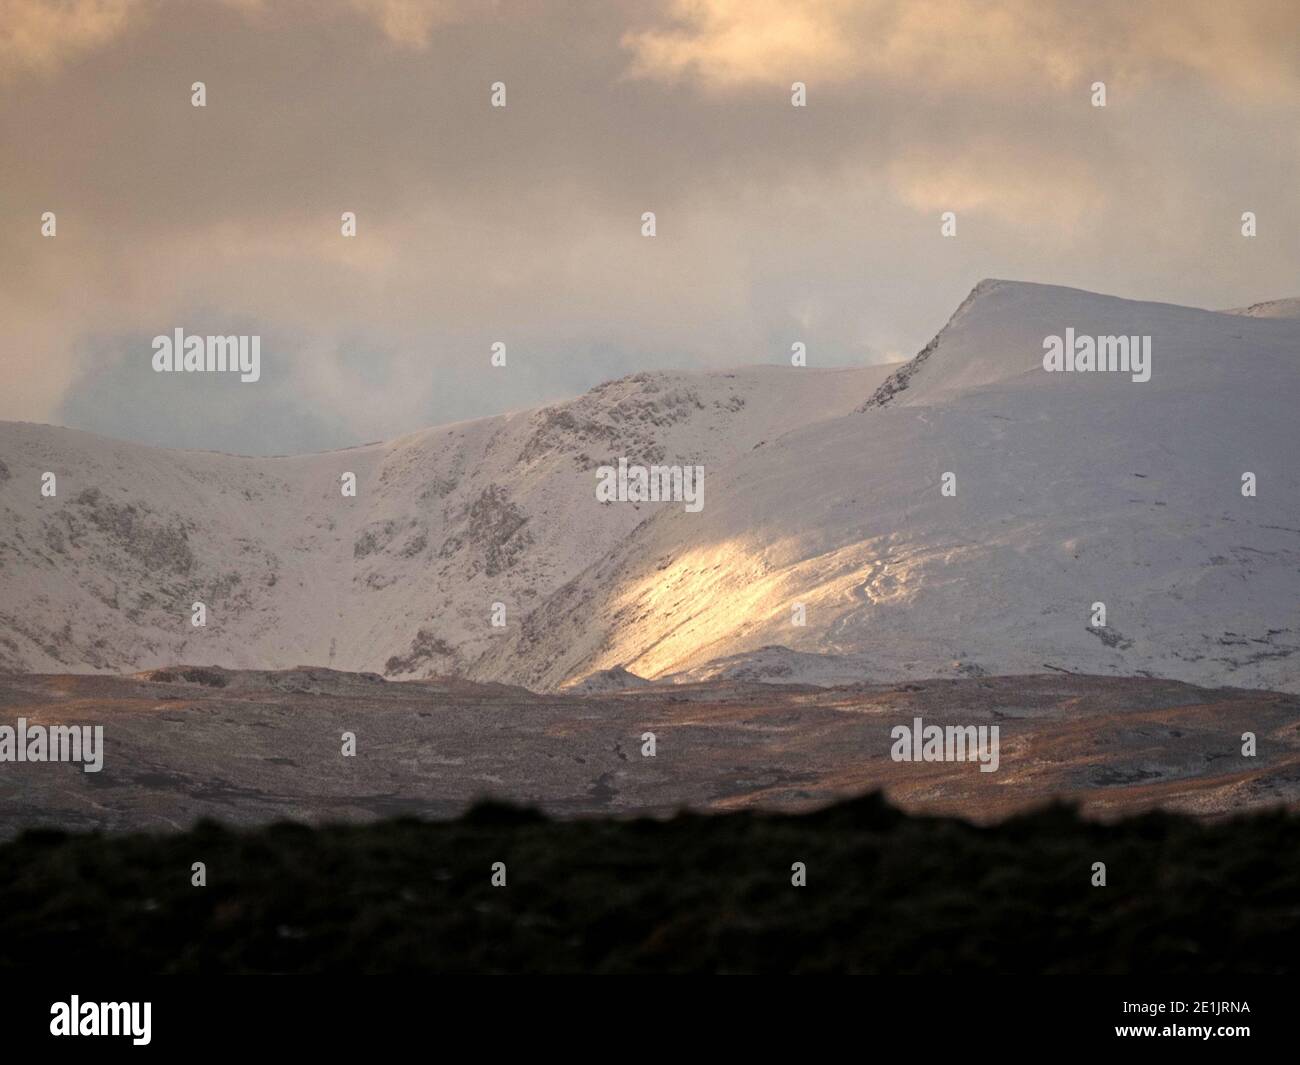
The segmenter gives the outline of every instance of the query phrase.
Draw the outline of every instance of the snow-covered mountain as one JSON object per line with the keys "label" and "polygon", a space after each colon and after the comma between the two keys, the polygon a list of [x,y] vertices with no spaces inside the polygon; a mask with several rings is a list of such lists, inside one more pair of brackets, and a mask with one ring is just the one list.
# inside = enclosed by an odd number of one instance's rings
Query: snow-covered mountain
{"label": "snow-covered mountain", "polygon": [[[522,627],[475,666],[476,674],[544,688],[617,664],[642,677],[786,679],[819,682],[1062,670],[1103,674],[1154,674],[1205,684],[1300,688],[1300,320],[1244,317],[1031,284],[987,281],[978,285],[937,338],[850,414],[816,423],[749,452],[712,475],[703,513],[663,510],[525,619]],[[1123,373],[1048,373],[1043,368],[1044,338],[1071,328],[1079,335],[1152,336],[1152,378],[1142,383]],[[1242,495],[1244,473],[1256,475],[1257,496]],[[955,474],[955,496],[940,493],[944,473]],[[1094,603],[1105,604],[1105,627],[1093,626]],[[796,604],[802,604],[807,624],[794,625]]]}
{"label": "snow-covered mountain", "polygon": [[[822,683],[1057,671],[1166,676],[1198,683],[1300,690],[1300,320],[1280,314],[1212,312],[1031,284],[987,280],[978,284],[937,337],[910,363],[846,370],[768,367],[709,374],[636,374],[555,406],[427,430],[389,443],[296,458],[251,458],[153,449],[46,426],[0,423],[0,667],[14,670],[127,672],[180,662],[269,669],[311,664],[411,678],[445,673],[547,689],[583,681],[602,686],[723,677]],[[704,510],[689,514],[680,503],[598,502],[595,469],[618,461],[705,466]],[[1124,373],[1047,373],[1042,366],[1045,336],[1151,336],[1151,380]],[[42,472],[58,475],[57,497],[40,496]],[[190,626],[192,602],[207,604],[207,627]],[[343,473],[357,474],[357,498],[339,492]],[[505,628],[492,628],[493,603],[505,604]],[[1255,475],[1257,495],[1242,495],[1243,474]],[[1095,603],[1105,603],[1105,626],[1092,625]],[[945,472],[955,475],[955,495],[941,493]]]}
{"label": "snow-covered mountain", "polygon": [[[703,464],[710,472],[789,430],[849,412],[893,367],[829,370],[759,367],[723,373],[643,373],[603,385],[576,399],[539,409],[434,428],[387,443],[304,457],[258,458],[156,449],[49,426],[0,422],[0,670],[122,672],[180,663],[279,669],[307,663],[407,677],[460,673],[547,597],[623,540],[658,504],[597,505],[594,468],[626,456],[628,461]],[[208,608],[205,628],[191,626],[191,605],[198,600]],[[356,498],[343,497],[340,477],[349,471],[357,477]],[[56,475],[56,496],[42,497],[41,477],[47,471]],[[494,602],[504,604],[506,629],[491,627]]]}

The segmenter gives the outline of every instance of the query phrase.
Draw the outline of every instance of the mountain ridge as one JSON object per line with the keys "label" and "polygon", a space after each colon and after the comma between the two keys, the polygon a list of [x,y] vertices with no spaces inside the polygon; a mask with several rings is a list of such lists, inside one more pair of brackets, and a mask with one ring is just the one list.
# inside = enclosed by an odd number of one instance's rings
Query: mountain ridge
{"label": "mountain ridge", "polygon": [[[385,443],[302,456],[261,457],[162,449],[34,423],[0,423],[0,669],[130,671],[184,662],[245,668],[290,667],[301,662],[402,676],[460,672],[497,634],[488,625],[494,602],[506,604],[508,624],[645,518],[646,506],[596,508],[591,470],[608,458],[721,463],[806,421],[850,409],[856,395],[875,384],[888,368],[632,374],[562,403],[423,430]],[[204,601],[209,613],[207,628],[193,631],[189,623],[192,602]],[[55,499],[38,494],[43,471],[58,475]],[[357,474],[358,498],[342,498],[339,477]],[[784,382],[778,389],[766,381],[775,372]]]}
{"label": "mountain ridge", "polygon": [[[1300,330],[1294,322],[1257,320],[1052,287],[1000,282],[976,287],[890,402],[803,429],[721,471],[710,487],[711,503],[690,529],[673,513],[659,514],[525,620],[521,631],[478,664],[479,672],[545,688],[615,664],[647,678],[694,674],[715,660],[751,656],[773,646],[809,667],[779,666],[793,680],[845,674],[844,665],[876,680],[1053,671],[1169,676],[1194,683],[1296,688],[1300,636],[1294,618],[1300,524],[1296,474],[1287,457],[1300,449],[1295,413]],[[1153,379],[1137,384],[1125,374],[1046,375],[1041,366],[1043,337],[1073,324],[1100,332],[1155,332]],[[1255,499],[1240,495],[1243,470],[1270,486]],[[1093,627],[1087,619],[1094,601],[1110,603],[1109,625]],[[947,502],[939,493],[942,472],[954,471],[962,488]],[[781,485],[782,497],[754,505],[752,485]],[[976,371],[955,384],[947,371],[955,361]],[[791,611],[801,602],[811,618],[803,628],[791,624]]]}
{"label": "mountain ridge", "polygon": [[[616,669],[651,680],[732,672],[803,682],[1064,671],[1167,676],[1192,682],[1296,690],[1297,495],[1294,469],[1298,320],[1234,315],[991,278],[977,284],[928,346],[908,363],[822,370],[788,367],[628,375],[561,403],[421,430],[387,442],[300,456],[260,457],[164,450],[33,423],[0,423],[0,670],[134,672],[176,663],[262,670],[312,665],[410,679],[443,674],[550,690]],[[1041,369],[1043,335],[1065,328],[1155,334],[1153,379],[1141,384],[1117,374],[1047,375]],[[595,467],[615,461],[703,464],[708,472],[704,514],[685,514],[674,504],[597,503],[592,487]],[[1114,608],[1107,627],[1085,624],[1090,604],[1101,599]],[[59,472],[59,496],[41,500],[37,486],[42,470]],[[1259,475],[1259,498],[1242,499],[1241,471]],[[957,474],[957,496],[945,502],[938,485],[945,470]],[[340,497],[341,473],[357,474],[359,498]],[[204,630],[189,626],[193,601],[209,609]],[[807,626],[789,624],[794,603],[807,607]],[[503,629],[490,625],[497,603],[506,609]],[[891,379],[904,385],[872,405]]]}

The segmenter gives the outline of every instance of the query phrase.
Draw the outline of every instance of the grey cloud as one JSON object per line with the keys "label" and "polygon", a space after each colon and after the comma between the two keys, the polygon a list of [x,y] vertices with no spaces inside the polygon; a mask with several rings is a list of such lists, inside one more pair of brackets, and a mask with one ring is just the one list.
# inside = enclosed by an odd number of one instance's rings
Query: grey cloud
{"label": "grey cloud", "polygon": [[[340,5],[164,4],[45,75],[14,80],[0,98],[0,138],[16,158],[0,172],[4,225],[18,236],[0,250],[0,365],[27,376],[47,368],[58,384],[0,397],[0,417],[57,418],[90,429],[170,443],[271,452],[342,445],[555,398],[625,372],[666,367],[709,368],[786,359],[793,339],[807,341],[813,366],[914,354],[981,276],[1009,276],[1218,307],[1292,294],[1300,269],[1296,126],[1300,105],[1283,78],[1273,99],[1161,58],[1138,76],[1118,43],[1107,110],[1088,107],[1085,86],[990,69],[981,88],[976,62],[945,79],[896,61],[880,74],[869,60],[809,71],[810,107],[790,108],[785,73],[717,87],[698,77],[629,76],[636,35],[667,24],[653,5],[476,5],[398,37]],[[256,321],[290,352],[277,383],[250,393],[136,382],[140,368],[88,343],[87,337],[141,337],[180,323],[200,305],[225,333],[232,318]],[[960,200],[958,239],[938,237],[938,212]],[[1109,6],[1084,26],[1088,56],[1106,36]],[[60,237],[42,242],[35,221],[46,208],[60,211]],[[1244,242],[1234,222],[1246,208],[1260,215],[1260,237]],[[493,373],[486,352],[496,338],[510,345],[510,368]],[[340,211],[357,211],[361,234],[352,242],[337,236]],[[642,210],[657,212],[660,236],[649,242],[636,234]],[[507,81],[509,107],[489,109],[488,84]],[[191,81],[208,83],[209,108],[189,106]]]}

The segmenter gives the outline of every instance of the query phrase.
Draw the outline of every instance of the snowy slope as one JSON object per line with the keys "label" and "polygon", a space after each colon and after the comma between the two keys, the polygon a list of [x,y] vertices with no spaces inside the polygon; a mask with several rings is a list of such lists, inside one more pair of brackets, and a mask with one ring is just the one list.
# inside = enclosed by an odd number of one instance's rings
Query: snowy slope
{"label": "snowy slope", "polygon": [[[907,365],[832,371],[770,367],[714,374],[636,374],[555,406],[426,430],[395,441],[321,455],[258,459],[153,449],[46,426],[0,423],[0,669],[126,672],[181,662],[268,669],[308,664],[412,678],[448,673],[545,689],[592,679],[594,685],[722,677],[819,683],[1065,670],[1300,690],[1300,318],[1218,313],[1030,284],[986,280],[976,287],[933,342]],[[1121,374],[1046,374],[1041,366],[1043,336],[1072,328],[1080,334],[1151,334],[1154,371],[1145,384]],[[705,508],[596,501],[594,469],[623,455],[633,462],[705,465]],[[58,473],[58,497],[41,499],[40,474]],[[207,628],[189,626],[192,601],[208,604]],[[339,475],[357,474],[358,498],[341,497]],[[1093,602],[1106,603],[1106,627],[1089,625]],[[494,602],[506,604],[506,628],[489,626]],[[1255,499],[1239,491],[1244,471],[1259,478]],[[939,494],[945,471],[957,475],[956,497]],[[794,605],[804,604],[806,625],[792,624]]]}
{"label": "snowy slope", "polygon": [[[494,602],[504,603],[508,627],[615,545],[661,504],[595,506],[593,468],[608,461],[705,463],[710,470],[787,431],[849,412],[892,368],[829,370],[759,367],[727,373],[639,373],[554,406],[431,429],[388,443],[311,456],[261,459],[155,449],[48,426],[0,422],[0,669],[44,671],[129,671],[180,662],[250,668],[283,668],[305,663],[409,677],[462,672],[503,632],[488,625]],[[38,487],[44,470],[57,474],[58,496],[44,500]],[[197,599],[208,606],[207,627],[190,626],[190,606]],[[358,497],[343,498],[339,478],[345,471],[357,474]]]}
{"label": "snowy slope", "polygon": [[[1300,689],[1300,320],[1237,316],[1030,284],[988,281],[979,284],[935,341],[851,414],[808,426],[712,470],[703,513],[664,510],[557,593],[473,668],[475,675],[540,687],[556,686],[616,665],[648,678],[730,676],[817,682],[1064,670],[1105,674],[1156,674],[1205,684]],[[1043,337],[1068,327],[1080,334],[1147,334],[1153,337],[1152,380],[1141,384],[1117,373],[1062,374],[1042,370]],[[1240,479],[1247,470],[1258,477],[1258,497],[1243,498]],[[943,498],[939,482],[947,470],[957,474],[957,496]],[[1089,625],[1094,602],[1106,604],[1106,627]],[[806,626],[791,624],[796,603],[806,606]]]}

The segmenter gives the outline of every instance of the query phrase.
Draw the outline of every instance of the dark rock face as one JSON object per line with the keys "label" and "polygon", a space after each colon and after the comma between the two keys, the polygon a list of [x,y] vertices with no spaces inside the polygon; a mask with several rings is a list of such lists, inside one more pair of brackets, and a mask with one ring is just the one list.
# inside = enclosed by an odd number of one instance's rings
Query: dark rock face
{"label": "dark rock face", "polygon": [[440,663],[444,668],[430,670],[434,673],[452,673],[457,659],[456,652],[445,640],[435,637],[429,630],[421,628],[412,640],[409,651],[404,655],[390,657],[385,664],[385,674],[390,676],[413,673],[429,667],[431,663]]}

